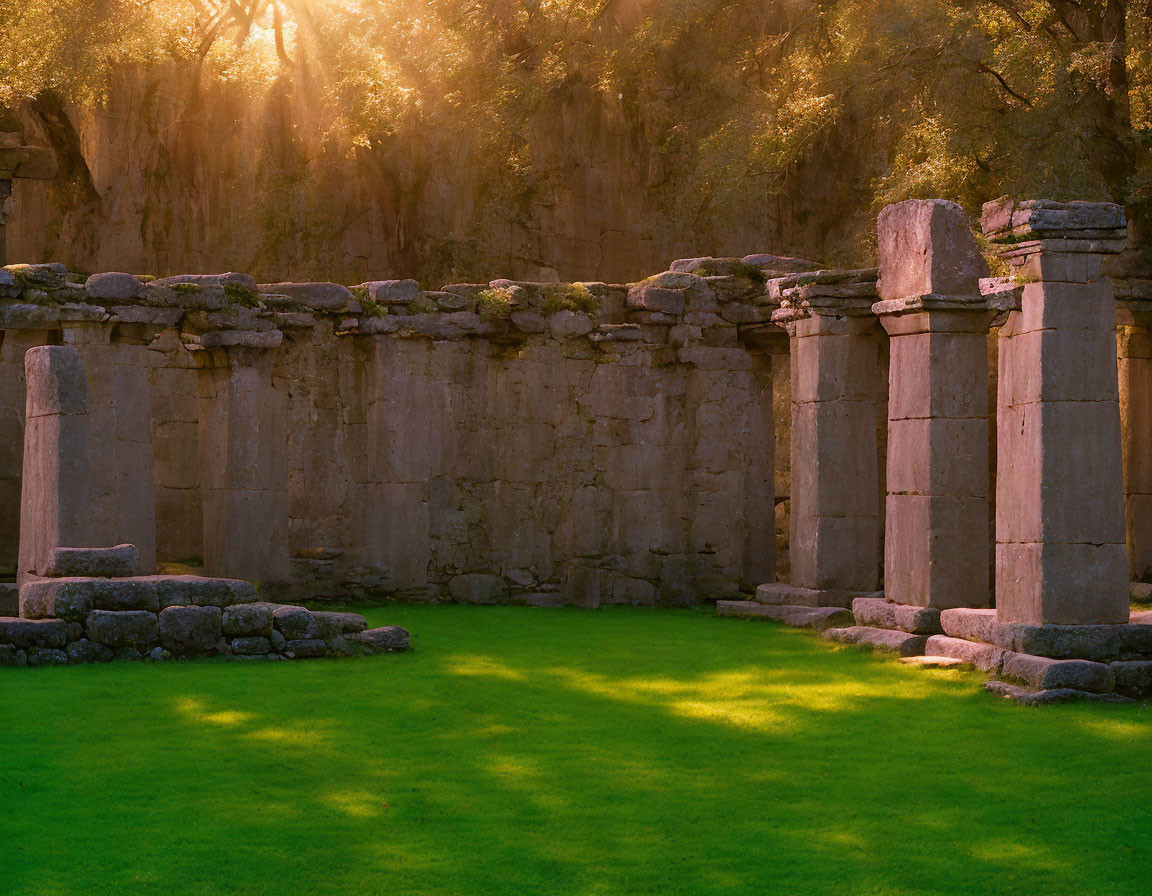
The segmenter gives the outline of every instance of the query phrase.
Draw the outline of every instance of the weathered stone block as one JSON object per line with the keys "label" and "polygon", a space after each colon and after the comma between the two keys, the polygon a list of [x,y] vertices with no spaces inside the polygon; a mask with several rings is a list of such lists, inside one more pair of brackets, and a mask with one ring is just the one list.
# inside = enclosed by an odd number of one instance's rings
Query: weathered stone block
{"label": "weathered stone block", "polygon": [[135,545],[124,544],[111,548],[98,549],[94,548],[59,547],[53,549],[49,563],[44,573],[46,577],[60,578],[69,577],[133,577],[139,572],[139,556]]}
{"label": "weathered stone block", "polygon": [[347,633],[353,633],[363,631],[367,628],[367,621],[361,614],[342,612],[324,612],[312,611],[318,626],[318,637],[324,640]]}
{"label": "weathered stone block", "polygon": [[885,595],[897,603],[938,609],[988,606],[990,599],[987,559],[989,552],[988,503],[985,497],[926,496],[911,494],[890,494],[887,499],[885,550]]}
{"label": "weathered stone block", "polygon": [[829,589],[819,590],[804,588],[783,583],[768,583],[757,586],[755,596],[757,602],[774,605],[847,608],[860,596],[859,592]]}
{"label": "weathered stone block", "polygon": [[259,636],[235,637],[231,642],[232,653],[236,655],[263,655],[272,652],[272,645],[267,637]]}
{"label": "weathered stone block", "polygon": [[91,275],[84,283],[85,291],[90,298],[97,300],[128,300],[137,298],[143,294],[143,285],[136,277],[128,273],[112,272],[104,272]]}
{"label": "weathered stone block", "polygon": [[1031,686],[1038,689],[1067,688],[1098,693],[1107,693],[1114,689],[1115,681],[1112,669],[1105,664],[1079,660],[1060,660],[1011,652],[1006,652],[1001,668],[1001,674],[1024,681]]}
{"label": "weathered stone block", "polygon": [[83,638],[68,643],[65,649],[69,662],[75,664],[112,661],[114,654],[110,648],[89,639]]}
{"label": "weathered stone block", "polygon": [[24,649],[19,649],[9,644],[0,644],[0,666],[25,666],[27,663],[27,653]]}
{"label": "weathered stone block", "polygon": [[224,635],[233,636],[269,636],[273,630],[273,615],[274,605],[262,603],[251,603],[231,606],[224,609],[222,615],[222,627]]}
{"label": "weathered stone block", "polygon": [[318,625],[312,613],[305,608],[300,606],[283,605],[275,608],[273,612],[274,627],[289,641],[296,640],[307,640],[316,638],[318,630]]}
{"label": "weathered stone block", "polygon": [[977,294],[979,278],[988,276],[988,268],[975,241],[967,214],[956,203],[937,200],[909,200],[884,207],[877,219],[879,274],[878,290],[882,300],[934,293],[950,295]]}
{"label": "weathered stone block", "polygon": [[851,606],[854,617],[859,626],[898,630],[916,634],[931,635],[944,632],[940,624],[940,610],[922,606],[912,606],[891,602],[881,598],[861,597],[853,600]]}
{"label": "weathered stone block", "polygon": [[57,648],[42,648],[35,647],[27,649],[27,665],[66,665],[69,661],[69,657],[65,650]]}
{"label": "weathered stone block", "polygon": [[839,643],[868,646],[874,649],[893,652],[902,657],[923,655],[927,636],[896,630],[859,626],[829,629],[822,634],[824,638]]}
{"label": "weathered stone block", "polygon": [[371,653],[398,652],[408,649],[410,640],[408,631],[401,626],[386,626],[345,635],[345,640],[352,644],[354,649],[358,648]]}
{"label": "weathered stone block", "polygon": [[178,655],[215,654],[222,635],[222,613],[219,607],[172,606],[159,611],[159,634],[161,646]]}
{"label": "weathered stone block", "polygon": [[157,644],[159,635],[157,614],[145,611],[116,611],[94,610],[86,616],[85,631],[89,639],[111,648],[122,648],[148,651]]}
{"label": "weathered stone block", "polygon": [[1127,695],[1142,697],[1152,694],[1152,661],[1124,661],[1110,663],[1114,674],[1116,690]]}
{"label": "weathered stone block", "polygon": [[739,601],[721,600],[716,603],[717,615],[769,619],[797,627],[811,628],[821,631],[831,628],[851,625],[854,620],[850,611],[835,607],[812,607],[777,605],[767,605],[752,601]]}
{"label": "weathered stone block", "polygon": [[1006,651],[993,645],[980,643],[942,635],[933,635],[928,638],[925,645],[925,656],[941,656],[960,660],[981,670],[998,674],[1002,665]]}
{"label": "weathered stone block", "polygon": [[24,649],[35,647],[52,648],[65,648],[67,641],[66,621],[59,619],[22,619],[10,618],[0,618],[0,643],[6,643]]}
{"label": "weathered stone block", "polygon": [[1122,624],[1128,619],[1127,558],[1124,544],[1096,544],[1024,543],[1020,544],[998,544],[996,548],[996,590],[998,615],[1001,620],[1036,624],[1080,625],[1089,624]]}
{"label": "weathered stone block", "polygon": [[312,639],[292,639],[288,640],[284,650],[284,655],[290,659],[297,659],[323,657],[327,652],[327,644],[322,640],[314,638]]}

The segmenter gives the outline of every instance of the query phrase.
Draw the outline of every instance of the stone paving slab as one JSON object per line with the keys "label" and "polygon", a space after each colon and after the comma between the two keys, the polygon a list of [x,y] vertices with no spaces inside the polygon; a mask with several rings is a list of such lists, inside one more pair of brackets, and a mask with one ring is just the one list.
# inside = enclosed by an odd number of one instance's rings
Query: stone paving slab
{"label": "stone paving slab", "polygon": [[852,627],[831,629],[822,633],[825,639],[839,643],[866,646],[879,650],[894,652],[903,657],[923,655],[927,636],[914,634],[890,629],[885,629],[862,626],[850,626]]}
{"label": "stone paving slab", "polygon": [[721,600],[716,603],[717,615],[750,618],[763,618],[782,622],[795,627],[811,628],[822,631],[828,628],[849,624],[854,621],[850,611],[844,608],[830,607],[816,607],[781,605],[767,605],[752,601],[729,601]]}

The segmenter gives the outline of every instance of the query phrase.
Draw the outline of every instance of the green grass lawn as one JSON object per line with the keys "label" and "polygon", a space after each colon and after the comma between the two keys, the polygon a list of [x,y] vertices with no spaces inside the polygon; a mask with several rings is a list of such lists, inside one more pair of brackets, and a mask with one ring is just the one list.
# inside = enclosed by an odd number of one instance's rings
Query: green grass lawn
{"label": "green grass lawn", "polygon": [[705,611],[579,610],[399,606],[366,610],[372,623],[409,626],[414,652],[359,660],[245,664],[213,661],[0,670],[0,894],[570,894],[574,896],[657,894],[1148,894],[1152,881],[1152,710],[1138,706],[1016,707],[982,692],[977,673],[918,670],[852,650],[834,650],[805,634],[761,622],[715,618]]}

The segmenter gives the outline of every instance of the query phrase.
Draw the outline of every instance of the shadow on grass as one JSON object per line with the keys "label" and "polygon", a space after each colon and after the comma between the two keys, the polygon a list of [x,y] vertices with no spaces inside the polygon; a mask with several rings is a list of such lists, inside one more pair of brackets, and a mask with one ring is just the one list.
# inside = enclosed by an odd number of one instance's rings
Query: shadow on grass
{"label": "shadow on grass", "polygon": [[652,893],[1145,893],[1149,869],[1152,777],[1147,770],[1152,718],[1143,708],[1084,706],[1026,710],[993,700],[972,674],[915,670],[852,651],[833,650],[798,632],[693,612],[543,611],[509,608],[399,607],[368,611],[373,623],[400,622],[415,633],[413,654],[360,661],[264,664],[208,662],[0,671],[0,893],[553,893],[568,896]]}

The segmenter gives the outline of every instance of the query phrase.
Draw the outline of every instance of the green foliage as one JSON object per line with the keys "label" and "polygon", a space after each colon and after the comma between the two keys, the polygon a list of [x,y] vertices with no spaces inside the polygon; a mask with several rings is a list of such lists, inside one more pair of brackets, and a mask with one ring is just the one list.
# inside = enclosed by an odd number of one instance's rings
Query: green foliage
{"label": "green foliage", "polygon": [[367,287],[361,285],[350,288],[354,297],[361,307],[361,315],[364,317],[382,317],[387,315],[388,311],[386,307],[381,305],[372,298]]}
{"label": "green foliage", "polygon": [[[958,199],[970,212],[994,195],[1105,199],[1152,207],[1152,17],[1144,0],[987,0],[896,3],[891,0],[668,0],[531,2],[431,0],[67,0],[0,0],[0,107],[55,98],[97,106],[123,65],[168,66],[186,70],[190,109],[219,96],[247,96],[255,109],[288,116],[299,146],[271,140],[260,172],[251,215],[252,268],[276,270],[308,249],[311,276],[339,277],[344,222],[332,216],[328,198],[351,163],[383,172],[389,195],[422,196],[433,170],[465,171],[470,208],[450,235],[417,236],[407,250],[427,275],[488,277],[533,254],[526,234],[558,193],[583,187],[562,156],[607,159],[606,178],[640,178],[652,239],[732,244],[752,233],[781,234],[778,249],[861,263],[873,248],[874,211],[887,202],[930,195]],[[623,135],[636,167],[619,169],[603,146]]]}
{"label": "green foliage", "polygon": [[507,318],[515,309],[516,305],[515,292],[511,287],[493,287],[484,290],[477,294],[476,299],[477,313],[484,319],[500,319]]}
{"label": "green foliage", "polygon": [[700,264],[693,273],[701,277],[725,275],[741,277],[757,285],[765,285],[767,278],[762,269],[753,265],[742,262],[718,259],[711,259]]}
{"label": "green foliage", "polygon": [[259,296],[258,292],[235,282],[226,282],[223,288],[228,302],[251,308],[259,307]]}
{"label": "green foliage", "polygon": [[573,283],[542,286],[543,303],[542,308],[544,312],[549,314],[564,310],[593,314],[599,308],[599,302],[584,283]]}
{"label": "green foliage", "polygon": [[167,288],[178,294],[185,295],[195,294],[200,292],[204,289],[200,284],[192,283],[174,283]]}
{"label": "green foliage", "polygon": [[1089,704],[1020,709],[981,692],[978,673],[918,670],[765,623],[716,618],[711,612],[632,609],[539,611],[532,608],[394,605],[364,609],[372,625],[403,624],[414,635],[412,653],[360,659],[243,664],[221,660],[0,669],[0,709],[2,892],[16,894],[314,894],[636,896],[766,894],[1078,894],[1143,895],[1152,858],[1149,762],[1152,718],[1146,708]]}

